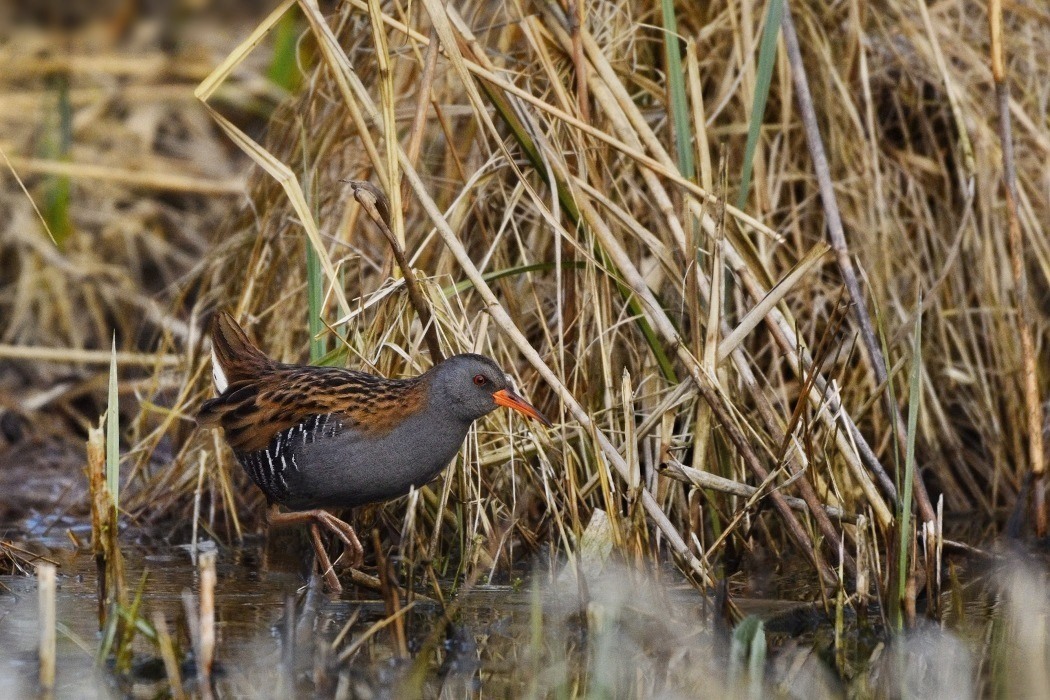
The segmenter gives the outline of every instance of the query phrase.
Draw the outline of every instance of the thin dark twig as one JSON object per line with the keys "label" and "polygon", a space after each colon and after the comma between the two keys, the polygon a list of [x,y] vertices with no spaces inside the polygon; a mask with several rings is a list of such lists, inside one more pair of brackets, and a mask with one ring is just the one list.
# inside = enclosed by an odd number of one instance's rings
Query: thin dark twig
{"label": "thin dark twig", "polygon": [[444,359],[430,310],[420,289],[416,276],[403,250],[389,226],[390,214],[389,201],[381,190],[370,182],[357,180],[343,180],[350,185],[356,200],[385,235],[390,245],[396,261],[404,277],[410,301],[419,317],[424,330],[424,336],[432,359],[435,364]]}
{"label": "thin dark twig", "polygon": [[[824,208],[830,242],[835,252],[843,282],[852,301],[863,342],[870,357],[878,385],[888,385],[888,369],[870,317],[865,299],[848,247],[831,177],[827,157],[819,129],[789,2],[785,0],[781,22],[787,54],[795,87],[799,109]],[[935,520],[935,512],[918,469],[915,473],[915,495],[922,521],[929,522]],[[890,393],[886,391],[885,398],[889,415],[903,435],[903,421]],[[880,484],[890,481],[877,461],[865,460],[874,471]]]}

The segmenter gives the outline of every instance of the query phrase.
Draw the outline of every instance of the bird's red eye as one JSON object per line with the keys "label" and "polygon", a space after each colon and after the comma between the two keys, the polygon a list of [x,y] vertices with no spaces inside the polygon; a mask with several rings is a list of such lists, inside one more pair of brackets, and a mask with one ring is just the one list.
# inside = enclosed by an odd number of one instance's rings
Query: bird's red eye
{"label": "bird's red eye", "polygon": [[481,386],[487,383],[488,381],[484,375],[479,374],[474,376],[473,381],[476,385]]}

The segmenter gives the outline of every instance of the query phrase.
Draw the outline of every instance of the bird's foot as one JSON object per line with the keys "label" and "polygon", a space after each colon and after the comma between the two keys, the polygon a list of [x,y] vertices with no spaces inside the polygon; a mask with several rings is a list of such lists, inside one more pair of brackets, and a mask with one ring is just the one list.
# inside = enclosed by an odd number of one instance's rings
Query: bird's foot
{"label": "bird's foot", "polygon": [[350,565],[355,568],[363,563],[363,548],[354,530],[350,525],[326,511],[321,509],[282,513],[273,508],[268,515],[268,521],[270,525],[279,527],[292,525],[309,524],[316,557],[326,584],[333,593],[341,593],[342,587],[335,573],[333,565],[325,549],[320,534],[320,527],[327,529],[343,542],[345,549],[344,553],[349,552],[351,556]]}

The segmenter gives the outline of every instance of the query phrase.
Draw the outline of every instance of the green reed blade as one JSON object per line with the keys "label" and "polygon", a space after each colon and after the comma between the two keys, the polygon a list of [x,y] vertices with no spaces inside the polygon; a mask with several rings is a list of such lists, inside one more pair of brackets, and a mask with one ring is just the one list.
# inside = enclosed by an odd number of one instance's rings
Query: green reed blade
{"label": "green reed blade", "polygon": [[777,41],[783,9],[783,0],[770,0],[767,9],[766,18],[760,43],[758,67],[748,134],[741,177],[740,191],[737,203],[738,209],[745,209],[751,184],[754,156],[759,140],[775,62]]}
{"label": "green reed blade", "polygon": [[[550,271],[556,269],[557,264],[553,262],[543,262],[518,266],[487,272],[482,275],[483,279],[488,282],[506,277],[515,276],[532,272]],[[464,280],[443,288],[442,293],[446,298],[460,293],[474,286],[472,280]],[[565,261],[560,265],[564,269],[585,269],[588,264],[584,261]]]}
{"label": "green reed blade", "polygon": [[316,364],[326,353],[326,345],[325,338],[321,334],[325,328],[321,318],[323,302],[323,278],[319,256],[312,246],[307,242],[306,247],[308,311],[308,322],[310,337],[310,362]]}
{"label": "green reed blade", "polygon": [[[915,472],[915,455],[917,424],[920,410],[922,362],[921,351],[922,319],[922,298],[920,294],[917,306],[917,313],[913,338],[913,353],[909,384],[908,414],[905,461],[905,472],[902,485],[902,495],[899,508],[900,537],[898,566],[897,599],[902,601],[907,581],[908,550],[911,539],[911,518],[913,491],[913,483]],[[903,628],[903,617],[898,603],[896,621],[898,632]]]}
{"label": "green reed blade", "polygon": [[661,6],[663,18],[667,81],[674,133],[674,139],[679,171],[686,179],[695,179],[695,170],[691,140],[692,130],[689,116],[690,112],[685,87],[685,76],[681,59],[681,51],[673,0],[662,0]]}
{"label": "green reed blade", "polygon": [[[42,213],[48,229],[55,243],[61,247],[74,230],[70,214],[71,202],[71,181],[69,176],[55,174],[44,177],[44,189],[42,201]],[[72,108],[70,102],[68,80],[63,77],[55,79],[57,95],[55,114],[45,121],[49,126],[42,150],[45,158],[62,162],[68,162],[72,143]]]}

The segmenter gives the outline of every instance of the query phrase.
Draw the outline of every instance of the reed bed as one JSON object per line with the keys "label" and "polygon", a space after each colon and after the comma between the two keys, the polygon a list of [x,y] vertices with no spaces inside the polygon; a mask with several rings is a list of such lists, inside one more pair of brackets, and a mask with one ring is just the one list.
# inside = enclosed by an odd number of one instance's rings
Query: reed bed
{"label": "reed bed", "polygon": [[[0,139],[10,170],[0,202],[0,426],[19,426],[5,454],[37,456],[46,440],[82,441],[119,396],[119,517],[179,544],[204,537],[229,545],[260,529],[264,502],[217,435],[197,430],[192,416],[211,391],[205,322],[216,309],[230,309],[273,358],[360,367],[395,377],[420,373],[440,354],[479,351],[496,359],[556,426],[544,431],[498,413],[480,424],[445,477],[406,499],[353,514],[360,531],[377,533],[367,561],[388,591],[395,559],[401,584],[439,596],[450,585],[519,582],[533,565],[557,570],[598,539],[596,571],[619,564],[643,571],[671,563],[705,595],[752,587],[755,573],[793,572],[798,561],[829,613],[872,615],[883,628],[918,628],[922,614],[947,619],[951,595],[940,595],[946,557],[982,552],[1003,531],[1023,539],[1045,534],[1041,404],[1048,291],[1050,16],[1036,3],[707,3],[481,3],[284,0],[267,16],[240,17],[166,55],[155,48],[164,23],[81,29],[72,55],[50,54],[51,34],[26,33],[21,48],[6,43]],[[351,181],[370,183],[389,201],[388,231],[373,219]],[[90,65],[72,58],[96,48],[104,31],[122,31],[119,47]],[[115,358],[120,383],[108,397],[106,366]],[[88,501],[87,489],[62,495],[68,508]],[[721,610],[734,624],[745,614],[728,603]]]}

